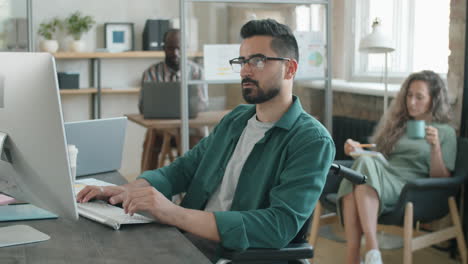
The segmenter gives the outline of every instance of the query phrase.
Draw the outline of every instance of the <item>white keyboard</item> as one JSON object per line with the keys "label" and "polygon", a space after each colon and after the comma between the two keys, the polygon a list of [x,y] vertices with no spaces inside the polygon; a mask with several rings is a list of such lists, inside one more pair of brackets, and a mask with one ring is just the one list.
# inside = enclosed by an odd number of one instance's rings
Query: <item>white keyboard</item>
{"label": "white keyboard", "polygon": [[[154,220],[148,217],[144,216],[140,214],[135,214],[131,216],[125,213],[123,209],[119,207],[111,205],[104,201],[98,200],[94,200],[87,203],[77,203],[78,211],[80,215],[93,220],[101,223],[110,226],[116,230],[120,229],[120,225],[125,224],[141,224],[154,222]],[[109,183],[92,178],[88,178],[86,179],[77,180],[75,184],[75,193],[77,193],[81,190],[87,185],[106,186],[115,186]]]}
{"label": "white keyboard", "polygon": [[118,230],[122,224],[141,224],[154,222],[154,220],[140,214],[135,214],[131,216],[125,213],[123,209],[119,207],[111,205],[104,201],[95,200],[91,202],[85,203],[77,203],[79,213],[81,215],[104,224],[109,225],[115,229]]}

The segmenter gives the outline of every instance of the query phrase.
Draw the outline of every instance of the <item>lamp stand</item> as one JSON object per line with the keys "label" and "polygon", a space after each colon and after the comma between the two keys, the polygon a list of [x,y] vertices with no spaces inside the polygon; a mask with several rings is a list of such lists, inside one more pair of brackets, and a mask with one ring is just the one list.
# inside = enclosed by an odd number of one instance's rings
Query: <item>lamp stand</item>
{"label": "lamp stand", "polygon": [[384,89],[384,105],[383,109],[385,115],[386,114],[388,105],[388,71],[388,67],[387,60],[388,52],[385,52],[385,64],[384,81],[385,86]]}

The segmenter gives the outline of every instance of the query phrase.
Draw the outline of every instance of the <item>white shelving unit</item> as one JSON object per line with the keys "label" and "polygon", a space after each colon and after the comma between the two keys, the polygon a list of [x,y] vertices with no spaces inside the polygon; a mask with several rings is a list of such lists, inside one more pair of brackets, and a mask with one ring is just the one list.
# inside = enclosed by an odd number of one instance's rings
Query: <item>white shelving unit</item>
{"label": "white shelving unit", "polygon": [[113,90],[103,88],[101,81],[101,61],[104,59],[145,59],[149,58],[164,59],[164,51],[129,51],[127,52],[110,53],[108,52],[85,52],[81,53],[67,52],[60,52],[52,54],[56,60],[89,60],[89,70],[90,76],[89,85],[90,89],[64,90],[59,91],[62,95],[89,94],[92,96],[92,116],[89,118],[96,119],[101,118],[101,110],[102,94],[116,93],[138,93],[140,89]]}
{"label": "white shelving unit", "polygon": [[181,81],[181,95],[182,145],[182,152],[185,153],[189,148],[188,103],[188,84],[220,84],[239,83],[239,80],[218,81],[200,80],[187,80],[187,46],[188,42],[186,32],[188,28],[187,19],[188,3],[246,3],[263,4],[280,4],[313,5],[315,4],[324,5],[326,12],[325,26],[326,40],[326,65],[325,74],[323,78],[312,77],[308,78],[303,78],[295,81],[302,81],[321,80],[325,82],[325,108],[324,121],[325,125],[330,132],[332,131],[332,101],[331,78],[332,71],[331,48],[331,1],[323,0],[293,0],[289,1],[279,0],[260,1],[238,0],[226,0],[222,1],[206,0],[180,0],[180,14],[181,42],[181,72],[182,76]]}

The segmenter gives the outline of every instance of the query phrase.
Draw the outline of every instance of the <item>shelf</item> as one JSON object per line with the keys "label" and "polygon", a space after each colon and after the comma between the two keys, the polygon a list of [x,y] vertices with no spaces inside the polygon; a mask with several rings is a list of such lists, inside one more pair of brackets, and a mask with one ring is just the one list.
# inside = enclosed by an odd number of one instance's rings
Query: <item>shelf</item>
{"label": "shelf", "polygon": [[[61,89],[60,92],[61,95],[75,95],[92,94],[96,94],[98,89],[94,88],[81,88],[79,89]],[[103,94],[136,94],[140,92],[140,88],[136,88],[118,89],[105,88],[101,90],[102,95]]]}
{"label": "shelf", "polygon": [[190,85],[199,84],[239,84],[241,83],[241,79],[240,78],[236,80],[188,80],[188,84]]}
{"label": "shelf", "polygon": [[203,2],[224,3],[252,3],[273,4],[328,4],[328,0],[293,0],[286,2],[283,0],[261,0],[257,1],[247,0],[220,0],[222,1],[216,0],[190,0],[187,2]]}
{"label": "shelf", "polygon": [[[131,51],[127,52],[120,52],[116,53],[106,52],[85,52],[81,53],[71,52],[63,52],[51,53],[57,59],[129,59],[133,58],[137,59],[139,58],[143,59],[148,58],[158,58],[163,59],[165,56],[164,51]],[[199,57],[203,56],[201,52],[196,52],[194,53],[190,53],[189,56],[194,57]]]}
{"label": "shelf", "polygon": [[129,88],[127,89],[103,89],[102,92],[104,94],[130,94],[139,93],[140,91],[140,89],[138,88]]}
{"label": "shelf", "polygon": [[73,95],[92,94],[97,93],[97,89],[95,88],[83,88],[81,89],[61,89],[60,91],[60,95]]}

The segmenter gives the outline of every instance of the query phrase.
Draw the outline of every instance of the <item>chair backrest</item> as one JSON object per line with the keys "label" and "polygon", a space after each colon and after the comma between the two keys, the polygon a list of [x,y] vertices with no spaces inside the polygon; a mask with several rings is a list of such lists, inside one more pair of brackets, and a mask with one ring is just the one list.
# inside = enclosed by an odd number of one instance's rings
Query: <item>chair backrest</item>
{"label": "chair backrest", "polygon": [[304,224],[297,234],[290,243],[307,243],[307,237],[310,231],[310,223],[312,218],[312,214],[305,222]]}
{"label": "chair backrest", "polygon": [[464,138],[460,137],[458,138],[457,149],[457,155],[456,160],[455,171],[453,176],[455,177],[459,177],[464,179],[468,178],[468,138]]}
{"label": "chair backrest", "polygon": [[333,116],[333,129],[332,133],[336,148],[336,152],[335,157],[336,160],[347,160],[351,159],[350,157],[345,155],[343,147],[346,140],[349,138],[362,142],[368,142],[368,137],[371,136],[375,126],[376,126],[377,122],[375,121],[353,118],[341,116]]}

